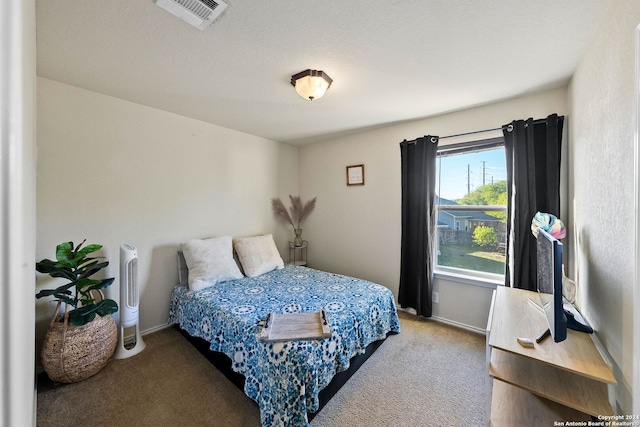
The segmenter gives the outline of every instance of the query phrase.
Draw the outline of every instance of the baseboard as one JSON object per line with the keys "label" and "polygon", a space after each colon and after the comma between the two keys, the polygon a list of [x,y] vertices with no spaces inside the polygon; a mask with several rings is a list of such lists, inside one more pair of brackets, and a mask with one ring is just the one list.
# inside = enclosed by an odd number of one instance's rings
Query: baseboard
{"label": "baseboard", "polygon": [[149,334],[168,328],[173,326],[167,323],[166,324],[162,324],[151,328],[140,331],[140,335],[143,336]]}
{"label": "baseboard", "polygon": [[486,336],[486,330],[473,326],[458,322],[443,318],[437,316],[433,316],[430,318],[441,323],[447,324],[456,327],[467,330],[471,332],[478,333]]}
{"label": "baseboard", "polygon": [[[448,319],[437,316],[434,316],[427,318],[435,321],[453,326],[458,328],[467,330],[472,332],[481,334],[486,336],[486,330],[484,329],[462,323],[458,322]],[[397,311],[402,311],[409,314],[416,315],[416,310],[412,308],[405,308],[399,307]]]}

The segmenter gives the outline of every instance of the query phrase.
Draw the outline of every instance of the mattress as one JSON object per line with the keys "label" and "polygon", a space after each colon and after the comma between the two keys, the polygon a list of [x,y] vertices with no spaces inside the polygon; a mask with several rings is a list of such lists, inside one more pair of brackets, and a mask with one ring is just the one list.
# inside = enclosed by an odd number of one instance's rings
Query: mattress
{"label": "mattress", "polygon": [[[244,392],[259,405],[262,426],[308,426],[307,413],[318,410],[318,393],[330,383],[335,374],[346,370],[353,356],[363,353],[370,343],[386,338],[387,334],[401,332],[392,292],[384,286],[360,279],[287,264],[284,268],[252,278],[247,277],[222,283],[197,291],[191,291],[187,286],[177,285],[173,290],[170,308],[169,323],[177,325],[192,336],[201,338],[210,343],[210,350],[226,354],[232,362],[232,369],[245,377]],[[307,313],[321,310],[326,312],[332,335],[326,339],[277,342],[263,342],[259,340],[262,324],[268,313]]]}

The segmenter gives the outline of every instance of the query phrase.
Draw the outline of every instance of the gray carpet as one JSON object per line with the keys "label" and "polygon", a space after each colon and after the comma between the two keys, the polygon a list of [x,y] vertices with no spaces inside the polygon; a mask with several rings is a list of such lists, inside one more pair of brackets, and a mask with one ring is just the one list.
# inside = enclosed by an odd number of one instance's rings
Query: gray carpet
{"label": "gray carpet", "polygon": [[[233,385],[174,329],[166,329],[143,337],[147,346],[143,352],[129,359],[112,360],[99,374],[77,384],[56,385],[45,382],[39,384],[37,403],[37,425],[43,427],[78,425],[105,426],[193,426],[256,427],[260,425],[258,406]],[[355,427],[396,426],[484,426],[485,386],[484,336],[406,314],[400,313],[402,333],[390,337],[319,413],[311,423],[312,427],[351,426]]]}

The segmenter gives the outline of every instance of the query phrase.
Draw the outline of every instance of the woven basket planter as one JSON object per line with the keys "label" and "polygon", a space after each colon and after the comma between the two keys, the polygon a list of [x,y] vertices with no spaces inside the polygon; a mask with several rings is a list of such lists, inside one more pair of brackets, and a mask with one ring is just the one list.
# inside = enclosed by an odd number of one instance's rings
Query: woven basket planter
{"label": "woven basket planter", "polygon": [[67,316],[51,322],[51,326],[45,337],[41,355],[41,362],[43,367],[50,379],[56,382],[71,383],[81,381],[98,373],[107,363],[114,353],[117,342],[117,328],[114,320],[111,315],[97,316],[93,321],[81,326],[75,326],[68,323]]}

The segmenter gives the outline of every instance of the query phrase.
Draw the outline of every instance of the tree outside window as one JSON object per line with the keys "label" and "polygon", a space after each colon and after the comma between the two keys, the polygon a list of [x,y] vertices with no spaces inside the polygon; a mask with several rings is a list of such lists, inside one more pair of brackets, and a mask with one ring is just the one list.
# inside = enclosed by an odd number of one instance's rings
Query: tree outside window
{"label": "tree outside window", "polygon": [[[503,275],[505,270],[505,254],[503,248],[506,241],[506,207],[507,203],[506,168],[504,141],[497,140],[477,141],[466,144],[458,144],[453,151],[446,145],[440,148],[437,165],[436,201],[438,217],[438,246],[436,267],[438,271],[462,273],[468,275]],[[464,230],[460,228],[461,223],[465,224]]]}

